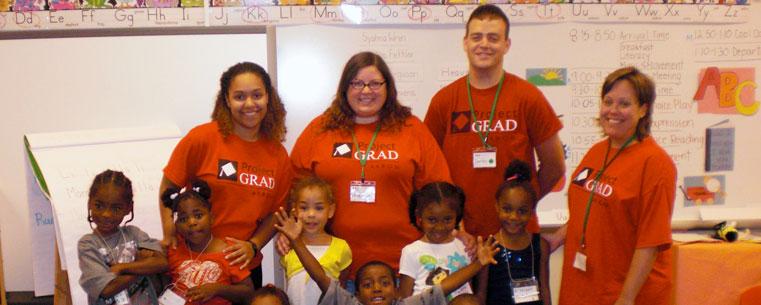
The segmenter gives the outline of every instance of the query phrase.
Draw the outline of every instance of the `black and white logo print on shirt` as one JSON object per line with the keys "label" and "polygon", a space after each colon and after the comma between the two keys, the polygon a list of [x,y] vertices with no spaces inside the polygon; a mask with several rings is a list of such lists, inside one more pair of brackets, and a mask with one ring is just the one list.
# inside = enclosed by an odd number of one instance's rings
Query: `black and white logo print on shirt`
{"label": "black and white logo print on shirt", "polygon": [[333,148],[332,156],[334,157],[347,158],[352,158],[353,147],[353,143],[347,142],[341,142],[337,143],[334,143]]}
{"label": "black and white logo print on shirt", "polygon": [[233,181],[237,181],[238,164],[236,161],[232,161],[223,159],[218,159],[218,179],[228,180]]}

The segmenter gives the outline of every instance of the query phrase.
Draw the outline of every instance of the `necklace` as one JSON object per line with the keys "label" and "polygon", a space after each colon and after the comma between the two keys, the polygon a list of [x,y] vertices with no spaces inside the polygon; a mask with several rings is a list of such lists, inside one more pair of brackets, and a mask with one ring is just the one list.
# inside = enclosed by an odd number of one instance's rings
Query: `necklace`
{"label": "necklace", "polygon": [[186,239],[186,246],[187,246],[189,251],[189,255],[191,260],[195,264],[199,258],[203,255],[205,251],[208,247],[214,238],[214,236],[212,235],[207,243],[204,247],[199,253],[199,255],[194,259],[192,255],[192,251]]}
{"label": "necklace", "polygon": [[[531,251],[531,258],[530,262],[531,268],[531,273],[532,277],[534,276],[535,272],[533,258],[534,260],[534,250],[532,242],[530,238],[529,243]],[[508,275],[512,282],[514,280],[512,276],[509,260],[508,250],[506,246],[505,248],[505,262],[507,266],[508,271]],[[502,231],[500,231],[500,238],[503,245],[504,246],[506,245],[505,238],[505,237]]]}
{"label": "necklace", "polygon": [[[506,250],[508,250],[507,247],[507,240],[505,235],[501,229],[500,231],[497,236],[498,236],[498,241],[502,243]],[[526,232],[528,234],[529,240],[529,244],[531,244],[531,235]]]}
{"label": "necklace", "polygon": [[[113,249],[109,246],[105,239],[99,234],[98,230],[94,230],[96,234],[104,244],[109,253],[109,255],[112,259],[114,265],[119,263],[119,258],[117,255],[118,251],[115,251],[116,247],[117,249],[119,245],[120,244],[118,239],[117,243]],[[121,227],[118,227],[121,236],[121,240],[125,243],[126,243],[126,238],[123,233]]]}

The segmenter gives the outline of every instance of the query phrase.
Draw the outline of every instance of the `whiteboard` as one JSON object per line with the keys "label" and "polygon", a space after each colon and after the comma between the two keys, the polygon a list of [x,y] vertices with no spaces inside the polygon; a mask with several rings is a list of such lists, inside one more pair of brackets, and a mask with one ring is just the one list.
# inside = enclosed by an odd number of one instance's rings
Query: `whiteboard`
{"label": "whiteboard", "polygon": [[[152,126],[164,123],[177,126],[183,135],[192,127],[209,121],[222,72],[237,62],[251,61],[259,64],[269,71],[274,71],[274,31],[271,27],[252,26],[246,27],[204,28],[126,29],[91,31],[38,31],[21,33],[7,32],[0,33],[0,104],[3,110],[0,116],[0,145],[8,149],[0,151],[4,169],[0,175],[0,199],[5,209],[1,214],[4,266],[6,288],[10,291],[35,289],[37,295],[48,295],[53,293],[53,275],[52,214],[49,203],[39,190],[25,156],[23,138],[25,134],[80,130]],[[146,202],[136,202],[136,205],[156,206],[158,194]],[[78,278],[70,278],[70,284],[77,285]],[[156,190],[161,180],[155,180]]]}
{"label": "whiteboard", "polygon": [[[761,189],[756,185],[761,179],[761,163],[755,160],[761,144],[756,140],[761,121],[758,111],[748,115],[707,113],[698,107],[712,101],[693,101],[701,71],[709,67],[718,67],[722,73],[739,73],[741,82],[746,79],[757,85],[761,84],[761,21],[757,18],[746,23],[675,24],[647,22],[615,23],[597,22],[515,23],[511,25],[512,45],[504,60],[505,70],[524,78],[540,73],[564,76],[565,85],[539,87],[563,121],[564,127],[559,134],[566,150],[566,182],[561,191],[549,194],[539,204],[537,210],[542,226],[557,226],[567,219],[566,191],[573,172],[587,150],[603,136],[593,120],[599,113],[599,94],[602,81],[607,74],[624,65],[635,65],[655,79],[657,92],[652,135],[671,156],[678,168],[677,185],[686,188],[685,180],[692,184],[708,176],[721,178],[720,193],[716,191],[714,203],[691,204],[678,188],[672,225],[676,228],[711,225],[722,219],[736,219],[757,224],[761,217]],[[279,88],[289,110],[289,148],[297,137],[293,132],[302,130],[310,120],[327,108],[334,95],[343,65],[354,53],[367,50],[380,54],[389,65],[397,83],[400,102],[412,107],[413,114],[423,119],[431,98],[439,89],[467,73],[467,60],[462,47],[464,24],[455,25],[383,26],[329,26],[307,25],[278,28],[278,51]],[[734,170],[705,173],[705,128],[727,119],[735,125]],[[747,106],[761,99],[761,90],[749,85],[742,90],[743,105]],[[751,16],[761,16],[761,6],[757,1],[751,5]],[[717,92],[711,88],[708,96]]]}

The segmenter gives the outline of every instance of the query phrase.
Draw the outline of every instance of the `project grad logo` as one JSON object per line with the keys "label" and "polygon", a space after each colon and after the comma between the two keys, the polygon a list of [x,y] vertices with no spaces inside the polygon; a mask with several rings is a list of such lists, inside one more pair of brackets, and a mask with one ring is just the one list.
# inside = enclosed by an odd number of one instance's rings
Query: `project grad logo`
{"label": "project grad logo", "polygon": [[460,112],[453,112],[451,118],[451,125],[450,132],[451,134],[466,133],[470,131],[471,123],[472,119],[471,118],[471,111],[464,111]]}
{"label": "project grad logo", "polygon": [[332,157],[348,158],[352,158],[352,154],[353,148],[352,143],[348,142],[344,142],[342,143],[334,143]]}
{"label": "project grad logo", "polygon": [[604,197],[608,197],[612,194],[613,188],[612,186],[606,183],[598,181],[595,187],[595,181],[592,175],[594,171],[592,168],[584,168],[579,173],[573,180],[572,183],[580,186],[584,188],[585,190],[590,191],[594,190],[595,193]]}
{"label": "project grad logo", "polygon": [[234,181],[237,181],[238,164],[236,161],[232,161],[223,159],[218,159],[218,179]]}

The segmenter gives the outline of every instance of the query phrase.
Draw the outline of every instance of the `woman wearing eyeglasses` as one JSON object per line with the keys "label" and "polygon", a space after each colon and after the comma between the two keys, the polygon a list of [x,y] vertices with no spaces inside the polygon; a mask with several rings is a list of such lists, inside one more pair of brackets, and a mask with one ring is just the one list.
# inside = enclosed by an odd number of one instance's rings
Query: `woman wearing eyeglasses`
{"label": "woman wearing eyeglasses", "polygon": [[334,100],[328,109],[310,123],[300,135],[291,152],[291,159],[298,177],[313,174],[333,184],[337,206],[330,228],[334,235],[347,241],[352,251],[353,257],[350,273],[352,279],[359,267],[372,260],[380,260],[398,269],[400,251],[404,246],[420,237],[420,233],[410,222],[408,214],[408,202],[412,191],[430,182],[441,181],[451,182],[449,170],[441,150],[425,125],[411,113],[410,108],[399,104],[394,81],[388,67],[381,57],[371,52],[364,52],[354,55],[345,65]]}

